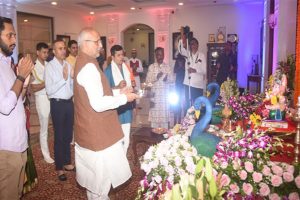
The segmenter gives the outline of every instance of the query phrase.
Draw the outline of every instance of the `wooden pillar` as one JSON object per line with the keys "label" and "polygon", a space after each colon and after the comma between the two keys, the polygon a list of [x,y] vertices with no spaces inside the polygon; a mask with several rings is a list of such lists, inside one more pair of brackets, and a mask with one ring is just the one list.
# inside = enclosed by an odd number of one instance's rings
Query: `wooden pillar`
{"label": "wooden pillar", "polygon": [[298,96],[300,96],[300,0],[298,0],[297,3],[297,24],[296,41],[296,61],[295,78],[295,88],[294,101],[294,105],[296,105],[298,101]]}

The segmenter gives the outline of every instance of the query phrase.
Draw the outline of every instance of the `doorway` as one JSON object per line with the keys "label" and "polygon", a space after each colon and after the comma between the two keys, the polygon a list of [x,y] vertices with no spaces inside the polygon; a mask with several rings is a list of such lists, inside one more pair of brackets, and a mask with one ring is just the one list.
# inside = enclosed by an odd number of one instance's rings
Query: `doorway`
{"label": "doorway", "polygon": [[137,58],[139,58],[142,62],[144,68],[147,68],[150,64],[154,62],[154,29],[147,25],[143,24],[134,24],[129,27],[123,31],[124,45],[124,49],[127,51],[126,55],[129,59],[131,56],[131,50],[136,48],[137,52]]}

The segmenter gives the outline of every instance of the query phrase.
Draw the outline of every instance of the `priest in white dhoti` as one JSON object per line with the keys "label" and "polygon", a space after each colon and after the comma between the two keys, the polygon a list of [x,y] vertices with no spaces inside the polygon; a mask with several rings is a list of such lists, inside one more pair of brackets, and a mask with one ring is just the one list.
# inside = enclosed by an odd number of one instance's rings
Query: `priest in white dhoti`
{"label": "priest in white dhoti", "polygon": [[134,100],[139,97],[126,87],[121,90],[116,90],[112,91],[105,76],[99,67],[96,59],[99,55],[99,51],[102,46],[99,33],[95,29],[89,28],[85,28],[80,33],[78,39],[79,47],[80,51],[76,62],[74,76],[74,114],[75,120],[74,124],[75,128],[75,151],[76,179],[79,184],[87,189],[87,195],[88,199],[109,199],[108,194],[111,186],[116,187],[127,181],[132,175],[127,158],[123,149],[122,140],[124,136],[118,118],[116,108]]}

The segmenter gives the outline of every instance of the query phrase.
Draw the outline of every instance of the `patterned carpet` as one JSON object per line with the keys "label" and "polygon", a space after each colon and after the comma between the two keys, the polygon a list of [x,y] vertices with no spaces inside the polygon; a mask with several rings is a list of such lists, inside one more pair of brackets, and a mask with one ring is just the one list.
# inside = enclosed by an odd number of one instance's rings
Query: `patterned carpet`
{"label": "patterned carpet", "polygon": [[[75,172],[66,172],[68,180],[64,182],[59,181],[57,177],[54,164],[47,164],[43,159],[38,141],[38,134],[31,134],[31,139],[33,155],[38,175],[38,183],[36,187],[30,192],[24,195],[23,200],[82,200],[87,199],[86,194],[84,189],[78,185],[75,179]],[[132,175],[131,179],[121,186],[115,189],[111,189],[109,196],[112,200],[131,200],[135,199],[137,193],[137,189],[140,181],[144,174],[140,169],[139,164],[135,166],[133,163],[133,151],[130,145],[127,156],[129,160],[133,176]],[[142,155],[148,147],[147,145],[142,143],[138,145],[137,149],[138,155]],[[50,144],[50,151],[53,159],[53,132],[50,132],[50,136],[49,140]],[[75,148],[71,147],[72,151],[72,159],[74,163],[74,149]],[[133,129],[132,132],[137,130]]]}

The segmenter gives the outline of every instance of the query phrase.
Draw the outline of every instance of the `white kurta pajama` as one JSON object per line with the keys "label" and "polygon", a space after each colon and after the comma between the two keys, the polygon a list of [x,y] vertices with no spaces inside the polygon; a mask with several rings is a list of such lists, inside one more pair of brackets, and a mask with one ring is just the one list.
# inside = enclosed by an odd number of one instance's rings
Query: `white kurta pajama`
{"label": "white kurta pajama", "polygon": [[[122,139],[111,146],[101,151],[94,151],[81,147],[76,142],[75,147],[76,180],[79,184],[87,189],[88,199],[108,199],[108,193],[111,186],[116,187],[127,181],[132,175],[129,164],[123,149]],[[120,95],[118,90],[113,90],[115,96],[103,96],[103,89],[100,75],[95,65],[91,63],[87,63],[78,74],[77,79],[78,83],[83,86],[88,95],[89,101],[93,109],[97,112],[102,112],[106,110],[113,109],[125,104],[127,101],[126,95]]]}
{"label": "white kurta pajama", "polygon": [[[35,95],[36,110],[37,110],[40,126],[40,135],[39,135],[42,154],[46,161],[47,160],[52,160],[50,156],[48,145],[48,127],[50,112],[50,102],[46,93],[46,91],[44,87],[43,89],[38,91],[34,93]],[[32,84],[40,84],[44,83],[44,76],[45,66],[47,63],[46,61],[44,66],[41,63],[37,58],[35,65],[33,72],[32,71],[33,76],[33,80]]]}
{"label": "white kurta pajama", "polygon": [[[151,123],[151,127],[154,128],[168,128],[168,123],[169,123],[171,119],[170,114],[170,108],[168,100],[168,95],[171,90],[174,81],[174,77],[172,69],[167,65],[163,63],[159,65],[158,63],[154,63],[149,66],[149,67],[146,79],[147,84],[148,83],[152,83],[151,93],[155,95],[151,98],[151,100],[154,104],[154,106],[150,108],[149,113],[149,120]],[[157,74],[161,72],[163,72],[163,75],[157,81]],[[163,81],[163,80],[167,75],[167,81]]]}
{"label": "white kurta pajama", "polygon": [[[115,85],[117,85],[123,80],[127,81],[126,82],[126,86],[131,88],[132,84],[131,86],[130,72],[126,64],[124,63],[122,64],[122,68],[123,76],[117,64],[113,61],[111,63],[111,67],[112,75]],[[123,143],[125,154],[127,154],[128,146],[129,148],[130,138],[130,133],[131,123],[122,123],[121,121],[121,127],[123,131],[124,135]]]}

